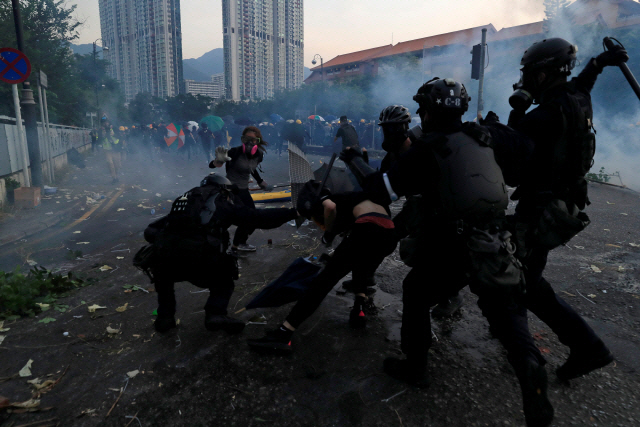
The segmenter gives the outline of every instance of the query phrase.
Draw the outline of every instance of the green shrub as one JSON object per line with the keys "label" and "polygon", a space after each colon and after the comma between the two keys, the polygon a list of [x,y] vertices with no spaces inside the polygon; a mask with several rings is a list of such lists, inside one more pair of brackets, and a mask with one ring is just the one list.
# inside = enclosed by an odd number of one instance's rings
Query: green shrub
{"label": "green shrub", "polygon": [[11,191],[9,190],[14,190],[20,187],[21,186],[20,182],[14,179],[10,178],[6,178],[4,179],[5,183],[5,186],[6,190]]}
{"label": "green shrub", "polygon": [[19,266],[13,272],[0,272],[0,319],[19,316],[33,316],[42,309],[36,303],[53,303],[57,298],[65,296],[65,292],[86,285],[83,280],[73,278],[71,272],[66,275],[55,274],[42,267],[36,267],[26,274],[21,273]]}
{"label": "green shrub", "polygon": [[601,167],[598,173],[588,173],[586,176],[587,179],[593,181],[600,182],[604,182],[606,183],[610,181],[610,175],[605,172],[605,168]]}

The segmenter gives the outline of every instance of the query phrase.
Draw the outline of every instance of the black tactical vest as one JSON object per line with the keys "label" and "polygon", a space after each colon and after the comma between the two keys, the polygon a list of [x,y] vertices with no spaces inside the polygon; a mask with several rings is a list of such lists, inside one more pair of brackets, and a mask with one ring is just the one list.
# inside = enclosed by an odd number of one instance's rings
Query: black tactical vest
{"label": "black tactical vest", "polygon": [[463,220],[472,224],[492,218],[504,212],[508,205],[508,195],[502,172],[495,159],[489,135],[478,131],[474,126],[467,125],[464,131],[442,136],[430,142],[440,171],[440,178],[436,185],[439,201],[437,211],[437,215],[448,220]]}

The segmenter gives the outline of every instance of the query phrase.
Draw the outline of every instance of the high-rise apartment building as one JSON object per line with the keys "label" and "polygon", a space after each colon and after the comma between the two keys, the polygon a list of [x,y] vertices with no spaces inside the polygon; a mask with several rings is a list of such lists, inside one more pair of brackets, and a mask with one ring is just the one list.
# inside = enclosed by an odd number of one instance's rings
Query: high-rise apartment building
{"label": "high-rise apartment building", "polygon": [[182,51],[182,41],[180,11],[180,0],[99,0],[99,5],[102,39],[103,45],[109,48],[103,55],[110,64],[108,70],[109,74],[120,82],[124,90],[126,100],[131,101],[138,92],[146,92],[162,98],[174,96],[183,90]]}
{"label": "high-rise apartment building", "polygon": [[303,0],[222,0],[223,14],[223,31],[225,79],[226,97],[234,100],[264,98],[272,97],[277,90],[292,89],[299,87],[303,80],[304,33],[303,24]]}

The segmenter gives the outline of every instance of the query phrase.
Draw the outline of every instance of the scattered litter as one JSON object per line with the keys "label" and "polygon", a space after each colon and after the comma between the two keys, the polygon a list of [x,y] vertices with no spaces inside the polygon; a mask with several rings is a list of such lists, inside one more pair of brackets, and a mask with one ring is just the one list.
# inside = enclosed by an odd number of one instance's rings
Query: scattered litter
{"label": "scattered litter", "polygon": [[145,189],[142,189],[142,191],[146,192],[149,190]]}
{"label": "scattered litter", "polygon": [[33,361],[32,359],[29,359],[25,366],[19,371],[19,376],[22,377],[27,377],[32,375],[31,370],[31,368]]}
{"label": "scattered litter", "polygon": [[94,313],[96,310],[101,309],[106,309],[107,307],[96,305],[98,304],[94,304],[88,307],[87,306],[89,314],[90,313]]}
{"label": "scattered litter", "polygon": [[63,332],[63,336],[68,337],[69,336],[69,332]]}
{"label": "scattered litter", "polygon": [[602,292],[606,294],[607,292],[607,290],[602,290]]}
{"label": "scattered litter", "polygon": [[121,331],[118,329],[112,328],[109,326],[107,326],[106,331],[110,334],[117,334]]}
{"label": "scattered litter", "polygon": [[264,314],[258,314],[254,316],[247,322],[247,325],[254,324],[262,325],[266,325],[267,324],[267,320]]}
{"label": "scattered litter", "polygon": [[125,289],[125,292],[138,291],[138,290],[142,291],[146,293],[149,293],[149,291],[136,285],[123,285],[122,288]]}
{"label": "scattered litter", "polygon": [[610,229],[604,229],[604,231],[609,231],[610,233]]}
{"label": "scattered litter", "polygon": [[628,216],[628,214],[626,213],[619,213],[624,216]]}
{"label": "scattered litter", "polygon": [[46,213],[44,214],[46,215],[53,215],[53,212],[48,212]]}
{"label": "scattered litter", "polygon": [[130,252],[130,250],[128,247],[127,249],[115,250],[110,251],[113,252],[123,252],[125,251]]}
{"label": "scattered litter", "polygon": [[127,307],[128,307],[128,303],[124,303],[126,304],[120,307],[116,308],[116,312],[122,312],[126,311]]}
{"label": "scattered litter", "polygon": [[115,257],[119,260],[121,260],[125,258],[123,257],[117,256],[119,257]]}
{"label": "scattered litter", "polygon": [[577,296],[575,295],[563,290],[562,292],[567,295],[573,297]]}
{"label": "scattered litter", "polygon": [[0,344],[2,344],[2,343],[6,337],[5,335],[0,335]]}
{"label": "scattered litter", "polygon": [[184,176],[177,175],[177,177],[182,178]]}
{"label": "scattered litter", "polygon": [[594,294],[589,294],[587,295],[588,297],[594,299],[592,298],[596,298],[596,295]]}
{"label": "scattered litter", "polygon": [[161,194],[160,193],[156,193],[157,198],[158,197],[161,197]]}
{"label": "scattered litter", "polygon": [[582,246],[575,245],[573,246],[577,249],[584,250],[584,247]]}
{"label": "scattered litter", "polygon": [[203,289],[205,290],[195,291],[190,291],[191,294],[203,293],[210,292],[210,290],[208,289]]}
{"label": "scattered litter", "polygon": [[74,231],[73,234],[79,234],[82,232],[80,231]]}
{"label": "scattered litter", "polygon": [[73,317],[78,319],[84,317],[81,315],[75,315],[77,316],[73,316]]}
{"label": "scattered litter", "polygon": [[621,248],[621,246],[612,244],[606,244],[605,246],[613,247],[617,248]]}
{"label": "scattered litter", "polygon": [[617,272],[624,272],[625,270],[626,269],[622,266],[619,266],[617,270],[619,271]]}
{"label": "scattered litter", "polygon": [[121,211],[127,210],[124,208],[118,208],[117,210],[118,212]]}
{"label": "scattered litter", "polygon": [[640,247],[640,244],[633,243],[629,243],[630,246],[635,247]]}
{"label": "scattered litter", "polygon": [[603,271],[597,267],[598,266],[592,265],[591,264],[590,268],[593,272],[597,273],[601,273]]}
{"label": "scattered litter", "polygon": [[91,242],[78,242],[75,244],[80,245],[86,245],[90,243]]}
{"label": "scattered litter", "polygon": [[127,376],[132,379],[138,375],[140,371],[138,370],[132,370],[134,371],[127,372]]}
{"label": "scattered litter", "polygon": [[29,260],[31,259],[27,260],[27,264],[29,264],[31,266],[36,266],[37,264],[37,262],[33,260]]}
{"label": "scattered litter", "polygon": [[407,391],[407,389],[405,389],[397,393],[390,397],[385,399],[383,399],[380,401],[385,403],[398,396]]}
{"label": "scattered litter", "polygon": [[607,201],[606,203],[609,205],[613,205],[616,204],[608,201]]}
{"label": "scattered litter", "polygon": [[112,270],[113,268],[107,265],[104,265],[98,269],[103,272],[105,271]]}
{"label": "scattered litter", "polygon": [[10,328],[4,328],[4,320],[2,321],[0,321],[0,332],[6,332],[10,330]]}
{"label": "scattered litter", "polygon": [[576,291],[578,294],[579,295],[586,300],[593,304],[597,304],[595,302],[590,299],[589,299],[582,294],[576,289]]}

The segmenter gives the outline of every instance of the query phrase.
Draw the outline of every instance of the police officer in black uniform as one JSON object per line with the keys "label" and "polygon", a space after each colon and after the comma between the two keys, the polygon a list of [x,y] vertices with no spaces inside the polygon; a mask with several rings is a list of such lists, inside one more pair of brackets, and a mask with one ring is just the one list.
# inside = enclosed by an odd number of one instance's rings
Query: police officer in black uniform
{"label": "police officer in black uniform", "polygon": [[[419,103],[418,113],[422,120],[422,134],[386,173],[378,172],[368,175],[365,180],[365,191],[387,203],[403,195],[420,195],[415,204],[406,204],[404,209],[414,209],[411,236],[414,242],[412,251],[403,257],[413,267],[403,282],[403,314],[401,334],[402,351],[406,354],[406,359],[387,358],[383,368],[388,374],[422,388],[428,385],[426,371],[427,355],[432,341],[429,307],[455,294],[467,284],[479,298],[478,303],[494,332],[506,349],[521,386],[526,421],[529,426],[547,426],[553,418],[553,409],[546,395],[547,381],[543,358],[534,343],[528,328],[526,310],[521,302],[523,294],[522,272],[513,254],[514,247],[505,228],[505,209],[509,201],[503,175],[496,161],[492,147],[494,143],[490,130],[472,123],[462,123],[461,117],[468,107],[469,97],[463,85],[451,79],[436,78],[423,85],[413,99]],[[366,166],[355,150],[347,150],[342,156],[356,174],[367,174]],[[504,143],[504,131],[497,134],[500,144]]]}
{"label": "police officer in black uniform", "polygon": [[[584,375],[613,361],[613,356],[603,342],[577,312],[555,293],[548,281],[542,276],[549,250],[566,242],[588,224],[588,217],[582,211],[589,203],[585,176],[592,164],[595,148],[595,136],[592,130],[592,109],[590,93],[598,76],[605,66],[618,65],[628,60],[627,52],[621,48],[605,52],[590,60],[578,76],[567,81],[576,61],[577,47],[562,38],[552,38],[535,43],[525,52],[521,61],[521,80],[514,87],[515,91],[509,101],[513,108],[509,117],[509,126],[529,136],[535,143],[532,159],[524,170],[523,181],[511,198],[518,201],[515,219],[518,242],[518,256],[526,266],[526,306],[556,333],[560,341],[571,349],[569,359],[556,371],[560,380],[567,380]],[[538,103],[538,107],[526,113],[532,103]]]}
{"label": "police officer in black uniform", "polygon": [[[176,300],[173,287],[176,282],[187,281],[199,287],[210,289],[210,294],[205,306],[205,327],[210,331],[223,330],[229,333],[240,333],[244,327],[244,321],[227,316],[227,307],[234,289],[234,279],[238,279],[237,258],[228,253],[229,241],[228,228],[232,225],[253,227],[263,229],[275,228],[297,217],[296,209],[277,208],[261,210],[248,208],[229,189],[231,183],[227,178],[213,173],[203,179],[200,185],[176,199],[169,214],[153,223],[145,231],[145,239],[155,246],[150,271],[158,297],[157,319],[154,324],[155,329],[161,333],[175,327]],[[201,207],[195,214],[189,211],[193,205]]]}

